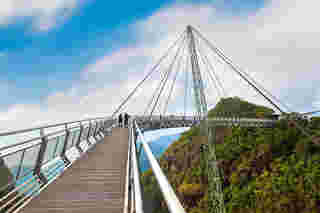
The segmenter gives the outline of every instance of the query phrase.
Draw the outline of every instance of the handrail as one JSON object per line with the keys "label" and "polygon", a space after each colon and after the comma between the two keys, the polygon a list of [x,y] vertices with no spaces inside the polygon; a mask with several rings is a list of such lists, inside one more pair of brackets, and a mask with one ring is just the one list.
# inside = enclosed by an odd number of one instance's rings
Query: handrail
{"label": "handrail", "polygon": [[[151,120],[155,121],[168,120],[179,120],[184,121],[182,120],[189,121],[193,121],[199,117],[193,116],[157,116],[153,116],[152,115]],[[207,119],[209,120],[213,120],[222,119],[222,120],[235,119],[239,120],[248,119],[251,121],[266,121],[266,122],[270,121],[275,121],[274,119],[262,118],[249,118],[233,116],[217,116],[213,117]],[[135,116],[136,120],[139,121],[150,121],[150,117],[146,116]]]}
{"label": "handrail", "polygon": [[[9,189],[16,180],[19,180],[25,176],[26,172],[24,168],[27,164],[30,174],[39,177],[41,184],[45,184],[48,181],[42,170],[43,166],[57,157],[60,157],[67,164],[71,163],[67,156],[67,151],[74,146],[81,154],[83,151],[81,147],[82,142],[86,142],[89,146],[93,144],[88,139],[93,137],[97,142],[98,136],[114,123],[114,119],[100,118],[91,118],[77,121],[73,121],[55,124],[32,128],[2,133],[0,134],[0,138],[15,135],[20,139],[14,139],[13,144],[4,144],[4,146],[0,148],[0,165],[9,168],[12,177],[8,184],[2,187],[0,192]],[[46,128],[59,127],[50,131]],[[69,124],[77,124],[78,125],[71,125]]]}
{"label": "handrail", "polygon": [[138,213],[143,213],[143,205],[141,193],[140,177],[138,168],[137,155],[134,137],[134,132],[132,126],[133,128],[132,121],[130,125],[130,130],[129,135],[130,133],[131,151],[131,155],[133,176],[134,190],[135,196],[134,194],[135,208],[135,212]]}
{"label": "handrail", "polygon": [[145,152],[148,160],[149,160],[151,167],[152,170],[160,187],[160,189],[164,197],[167,204],[168,208],[171,213],[186,213],[183,207],[177,197],[174,191],[163,172],[162,171],[156,159],[153,155],[151,150],[144,137],[136,121],[134,121],[134,123],[139,135]]}
{"label": "handrail", "polygon": [[98,117],[94,118],[90,118],[81,120],[65,122],[48,125],[45,125],[31,128],[18,130],[3,132],[1,133],[0,131],[0,137],[2,136],[6,136],[23,133],[38,130],[43,129],[50,128],[67,125],[70,124],[78,123],[87,121],[100,120],[108,120],[110,118],[111,121],[112,119],[109,117]]}
{"label": "handrail", "polygon": [[[49,125],[40,127],[26,129],[14,131],[10,132],[0,133],[0,137],[4,137],[12,135],[17,135],[22,133],[31,132],[38,130],[42,130],[50,128],[57,127],[61,126],[63,129],[52,132],[45,134],[42,136],[35,136],[30,139],[26,139],[14,144],[5,146],[0,148],[0,151],[11,148],[19,146],[30,143],[34,141],[41,140],[41,138],[56,135],[60,133],[63,135],[66,135],[62,133],[66,133],[64,132],[81,127],[82,123],[80,122],[84,122],[88,121],[90,122],[84,125],[90,125],[91,121],[99,122],[103,121],[107,121],[107,119],[103,120],[102,118],[96,118],[96,120],[95,121],[93,117],[92,119],[87,119],[78,121],[74,121],[56,124]],[[75,123],[79,123],[79,125],[75,126],[68,127],[67,125],[69,124],[73,124]]]}
{"label": "handrail", "polygon": [[124,204],[123,213],[128,213],[129,207],[129,187],[131,179],[130,178],[131,159],[131,144],[129,141],[128,148],[127,157],[126,168],[126,172],[125,187],[124,200]]}
{"label": "handrail", "polygon": [[[155,115],[151,117],[151,120],[179,120],[183,121],[184,120],[188,120],[192,121],[196,119],[197,118],[199,117],[193,116],[159,116]],[[148,116],[134,116],[136,120],[144,120],[149,121],[150,119],[150,117]]]}

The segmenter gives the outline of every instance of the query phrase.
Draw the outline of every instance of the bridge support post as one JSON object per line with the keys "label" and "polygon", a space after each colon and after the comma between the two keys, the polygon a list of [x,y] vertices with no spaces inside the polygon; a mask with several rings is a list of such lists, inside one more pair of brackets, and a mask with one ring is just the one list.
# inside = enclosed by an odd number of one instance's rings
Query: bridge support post
{"label": "bridge support post", "polygon": [[97,135],[99,135],[99,137],[103,137],[104,136],[104,132],[105,128],[104,127],[105,121],[101,121],[100,124],[99,129],[98,127]]}
{"label": "bridge support post", "polygon": [[95,137],[96,143],[97,141],[97,137],[96,139],[97,132],[99,125],[99,124],[97,121],[95,127],[93,134],[94,139]]}
{"label": "bridge support post", "polygon": [[101,136],[102,138],[101,133],[103,130],[103,121],[100,121],[98,130],[97,131],[97,136],[98,134],[100,138]]}
{"label": "bridge support post", "polygon": [[80,146],[81,139],[83,134],[83,129],[84,129],[82,124],[81,123],[80,121],[80,131],[75,147],[76,145],[76,148],[80,151],[78,152],[83,153],[84,152]]}
{"label": "bridge support post", "polygon": [[67,159],[66,155],[66,151],[68,142],[70,135],[70,131],[67,126],[67,125],[66,123],[65,128],[66,134],[64,143],[62,151],[60,156],[65,163],[68,164],[71,162]]}
{"label": "bridge support post", "polygon": [[105,137],[104,136],[103,130],[100,130],[98,133],[101,138]]}
{"label": "bridge support post", "polygon": [[89,146],[91,145],[90,141],[89,141],[91,129],[92,129],[92,124],[90,120],[89,126],[88,133],[86,137],[86,140]]}
{"label": "bridge support post", "polygon": [[40,150],[39,150],[37,159],[34,171],[34,175],[37,175],[40,179],[43,184],[47,183],[48,181],[44,174],[41,172],[41,168],[43,161],[47,146],[48,140],[46,136],[44,134],[44,130],[42,129],[40,129],[41,143]]}

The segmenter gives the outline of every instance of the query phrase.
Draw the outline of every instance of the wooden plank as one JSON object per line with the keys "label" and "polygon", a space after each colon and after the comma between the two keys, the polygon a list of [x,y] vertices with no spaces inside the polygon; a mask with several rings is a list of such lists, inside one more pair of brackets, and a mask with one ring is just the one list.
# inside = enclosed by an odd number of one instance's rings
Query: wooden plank
{"label": "wooden plank", "polygon": [[63,175],[51,184],[27,205],[23,208],[21,212],[26,213],[41,213],[45,212],[52,213],[86,213],[90,212],[95,213],[122,213],[124,203],[124,188],[126,172],[126,165],[128,149],[128,129],[122,128],[114,128],[110,136],[106,136],[103,142],[96,145],[93,150],[83,155],[81,159],[74,163],[69,169],[65,171]]}

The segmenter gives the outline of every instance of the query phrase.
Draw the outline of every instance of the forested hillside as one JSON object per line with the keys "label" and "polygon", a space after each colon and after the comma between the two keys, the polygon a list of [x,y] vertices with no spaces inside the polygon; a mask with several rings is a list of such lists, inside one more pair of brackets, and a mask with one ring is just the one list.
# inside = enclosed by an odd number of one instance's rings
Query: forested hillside
{"label": "forested hillside", "polygon": [[215,108],[211,109],[208,114],[209,117],[213,117],[222,115],[233,116],[238,116],[250,118],[261,118],[270,117],[274,111],[271,109],[267,107],[254,104],[248,102],[237,97],[232,97],[234,98],[224,98],[219,101],[215,107]]}
{"label": "forested hillside", "polygon": [[[226,208],[228,213],[248,213],[252,212],[279,213],[311,213],[320,212],[320,149],[286,120],[280,120],[273,129],[247,128],[231,128],[224,136],[223,143],[216,144],[216,151],[219,167],[222,171],[224,180],[223,187]],[[196,136],[200,134],[198,128],[193,127],[172,144],[160,159],[160,164],[174,188],[188,213],[208,213],[207,173],[202,168],[200,156],[200,146],[201,142]],[[213,116],[222,111],[236,114],[240,112],[255,117],[267,117],[273,113],[272,109],[252,104],[237,98],[228,98],[221,101],[210,111],[209,116]],[[153,202],[146,202],[148,206],[153,205],[153,213],[168,212],[151,170],[144,172],[142,179],[145,195]],[[311,121],[303,120],[298,121],[315,137],[320,137],[320,118],[314,117]]]}

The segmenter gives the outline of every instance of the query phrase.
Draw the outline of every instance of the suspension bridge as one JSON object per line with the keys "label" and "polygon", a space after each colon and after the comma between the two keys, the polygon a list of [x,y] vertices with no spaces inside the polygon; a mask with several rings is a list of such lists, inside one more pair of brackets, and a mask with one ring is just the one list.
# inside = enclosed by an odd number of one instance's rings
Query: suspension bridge
{"label": "suspension bridge", "polygon": [[[237,114],[231,114],[227,111],[218,112],[215,117],[208,119],[208,105],[211,101],[215,105],[221,98],[229,96],[217,71],[227,67],[242,82],[280,113],[286,113],[284,104],[256,81],[251,76],[236,65],[218,48],[207,39],[196,29],[188,25],[186,29],[177,39],[137,85],[119,105],[110,116],[61,123],[14,131],[0,133],[0,141],[11,141],[0,147],[1,172],[2,178],[1,183],[0,212],[14,213],[19,212],[27,213],[58,212],[106,212],[111,213],[144,212],[140,178],[138,148],[138,138],[140,140],[170,213],[182,213],[186,212],[184,208],[153,154],[142,132],[158,129],[199,126],[208,146],[208,150],[206,156],[207,162],[209,189],[209,212],[225,213],[221,175],[217,166],[217,160],[215,152],[215,136],[217,127],[225,127],[238,126],[264,128],[272,128],[276,121],[270,118],[261,118]],[[131,115],[127,128],[120,128],[117,124],[116,116],[120,113],[128,110],[142,96],[146,104],[145,108],[141,108],[142,112],[137,112]],[[295,122],[294,123],[306,136],[310,134]],[[153,92],[148,100],[144,96],[147,90]],[[142,89],[149,81],[152,89]],[[231,84],[234,89],[238,86]],[[169,116],[170,109],[174,109]],[[183,106],[177,109],[176,105]]]}

